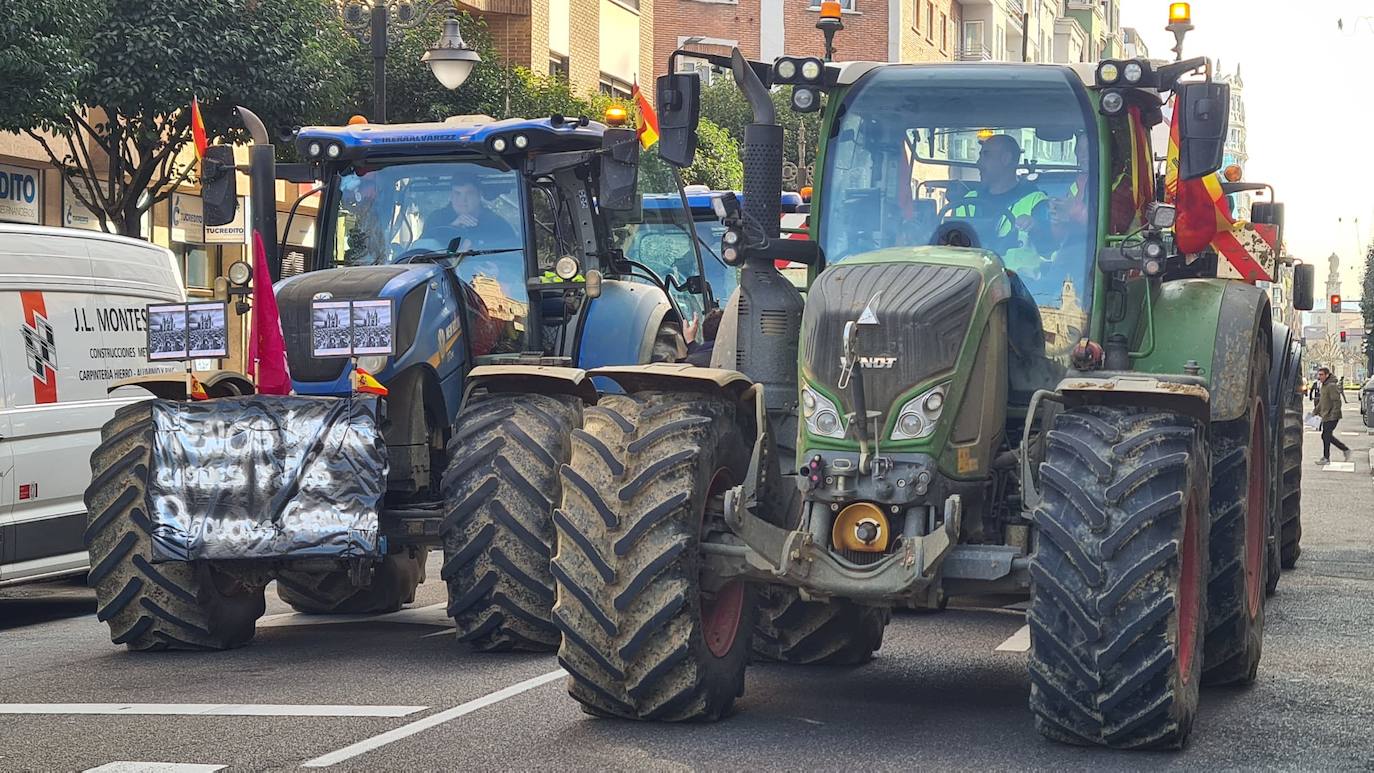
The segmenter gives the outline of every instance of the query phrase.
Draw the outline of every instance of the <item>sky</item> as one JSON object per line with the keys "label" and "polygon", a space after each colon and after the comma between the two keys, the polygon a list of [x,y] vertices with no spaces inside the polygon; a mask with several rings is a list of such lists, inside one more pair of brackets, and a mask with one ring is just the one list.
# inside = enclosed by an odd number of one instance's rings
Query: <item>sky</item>
{"label": "sky", "polygon": [[[1270,183],[1285,206],[1285,240],[1292,256],[1316,264],[1317,296],[1324,295],[1328,260],[1333,251],[1339,255],[1344,299],[1359,299],[1363,269],[1363,248],[1374,236],[1374,97],[1368,81],[1374,70],[1374,3],[1369,0],[1194,0],[1191,4],[1194,29],[1184,41],[1184,57],[1209,56],[1227,73],[1242,66],[1249,161],[1243,179]],[[1173,59],[1174,36],[1166,30],[1169,2],[1163,0],[1121,0],[1121,25],[1138,29],[1154,59]],[[1338,30],[1337,20],[1344,20],[1344,31]]]}

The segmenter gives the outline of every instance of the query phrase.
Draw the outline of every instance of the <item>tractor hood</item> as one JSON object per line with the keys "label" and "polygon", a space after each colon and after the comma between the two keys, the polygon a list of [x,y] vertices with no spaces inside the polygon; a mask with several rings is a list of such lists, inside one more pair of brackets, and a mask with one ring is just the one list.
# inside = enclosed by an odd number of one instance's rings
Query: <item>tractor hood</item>
{"label": "tractor hood", "polygon": [[950,382],[965,347],[981,300],[986,294],[993,303],[1010,295],[1007,275],[998,256],[983,250],[931,246],[886,249],[854,256],[823,271],[809,292],[801,326],[801,381],[836,403],[842,415],[854,411],[852,385],[841,388],[845,381],[844,333],[847,322],[858,322],[855,369],[862,369],[866,409],[881,414],[877,427],[889,427],[910,395]]}
{"label": "tractor hood", "polygon": [[415,330],[405,330],[408,315],[403,312],[403,303],[412,291],[424,287],[430,280],[438,278],[443,269],[433,264],[405,264],[337,268],[304,273],[278,282],[275,289],[292,377],[297,382],[332,382],[338,378],[346,364],[343,358],[317,359],[311,356],[311,304],[313,300],[350,300],[387,297],[395,302],[397,355],[403,353],[415,339]]}

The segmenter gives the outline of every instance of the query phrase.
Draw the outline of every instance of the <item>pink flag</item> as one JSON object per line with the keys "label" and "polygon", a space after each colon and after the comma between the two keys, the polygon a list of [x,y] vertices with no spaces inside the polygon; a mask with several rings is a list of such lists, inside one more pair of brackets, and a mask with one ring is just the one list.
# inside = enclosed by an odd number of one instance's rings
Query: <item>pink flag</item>
{"label": "pink flag", "polygon": [[253,309],[250,335],[248,371],[250,376],[256,375],[257,393],[283,395],[289,394],[292,388],[278,308],[274,293],[262,235],[254,231]]}

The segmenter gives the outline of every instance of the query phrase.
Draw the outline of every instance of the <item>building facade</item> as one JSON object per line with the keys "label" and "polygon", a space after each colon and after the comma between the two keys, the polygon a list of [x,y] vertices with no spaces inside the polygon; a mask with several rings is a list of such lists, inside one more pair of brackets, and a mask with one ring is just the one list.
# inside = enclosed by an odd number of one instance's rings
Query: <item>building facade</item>
{"label": "building facade", "polygon": [[568,79],[575,91],[628,97],[635,79],[647,81],[653,69],[655,0],[477,0],[458,4],[465,10],[484,19],[498,53],[505,63]]}

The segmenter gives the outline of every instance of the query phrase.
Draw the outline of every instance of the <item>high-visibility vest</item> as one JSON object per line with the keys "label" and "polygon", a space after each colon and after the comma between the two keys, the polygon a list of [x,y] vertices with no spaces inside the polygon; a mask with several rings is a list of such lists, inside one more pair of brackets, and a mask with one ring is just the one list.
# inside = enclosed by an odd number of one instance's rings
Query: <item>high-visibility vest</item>
{"label": "high-visibility vest", "polygon": [[[1018,220],[1023,217],[1030,217],[1035,207],[1049,198],[1046,194],[1038,190],[1031,190],[1020,197],[1008,208],[1013,216]],[[977,202],[961,203],[968,200],[980,198],[980,190],[971,190],[950,212],[959,213],[967,208],[977,209]],[[1012,228],[1018,225],[1014,222],[1004,222],[999,224],[998,237],[1004,237],[1010,235]],[[1021,236],[1022,242],[1026,237],[1024,231]],[[962,216],[971,216],[965,212]],[[999,212],[991,214],[1002,214]]]}

